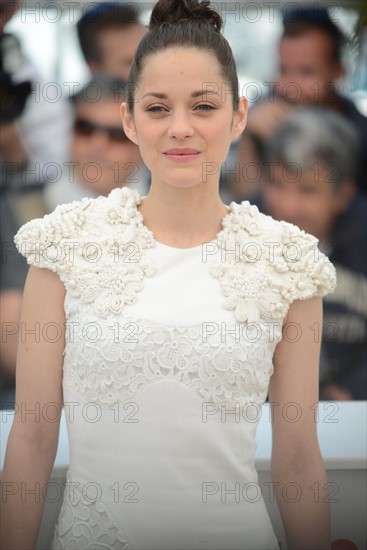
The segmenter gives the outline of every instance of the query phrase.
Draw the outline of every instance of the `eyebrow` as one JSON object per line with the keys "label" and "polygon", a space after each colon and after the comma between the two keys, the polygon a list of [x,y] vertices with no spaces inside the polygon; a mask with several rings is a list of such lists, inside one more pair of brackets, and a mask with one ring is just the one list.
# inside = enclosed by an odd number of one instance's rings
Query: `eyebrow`
{"label": "eyebrow", "polygon": [[[220,97],[219,93],[212,90],[198,90],[191,93],[191,97],[195,98],[198,97],[206,95],[216,95]],[[145,95],[141,98],[143,99],[148,96],[154,97],[160,99],[168,99],[168,98],[167,94],[156,92],[151,92],[144,94]]]}

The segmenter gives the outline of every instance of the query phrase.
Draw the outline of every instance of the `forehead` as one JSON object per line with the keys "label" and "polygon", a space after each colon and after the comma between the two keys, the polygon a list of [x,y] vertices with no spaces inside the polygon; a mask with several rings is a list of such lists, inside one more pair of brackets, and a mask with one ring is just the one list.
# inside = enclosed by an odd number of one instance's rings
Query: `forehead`
{"label": "forehead", "polygon": [[132,24],[124,27],[114,26],[109,26],[101,29],[98,35],[98,40],[99,46],[105,49],[116,48],[120,48],[114,53],[124,54],[125,49],[134,50],[137,48],[138,44],[146,32],[143,26],[136,24]]}
{"label": "forehead", "polygon": [[322,63],[329,63],[332,55],[332,46],[329,36],[324,32],[318,29],[310,29],[299,35],[293,36],[287,36],[282,38],[279,44],[279,52],[281,64],[282,63],[292,62],[300,64],[306,63],[311,64],[318,65]]}
{"label": "forehead", "polygon": [[171,48],[149,55],[146,59],[141,74],[138,91],[142,95],[148,91],[161,92],[172,95],[178,95],[190,92],[195,89],[216,90],[219,94],[224,83],[219,64],[214,54],[209,51],[191,48]]}
{"label": "forehead", "polygon": [[280,165],[276,163],[273,168],[274,172],[274,181],[284,184],[284,190],[295,191],[302,189],[304,187],[311,188],[320,192],[324,190],[333,189],[332,179],[334,175],[334,165],[330,166],[325,165],[321,162],[319,162],[316,170],[314,165],[310,168],[298,166],[294,169],[290,166]]}
{"label": "forehead", "polygon": [[105,123],[119,123],[119,111],[120,103],[116,101],[111,96],[111,99],[105,99],[94,102],[90,101],[84,101],[82,100],[75,103],[75,116],[85,118],[91,121]]}

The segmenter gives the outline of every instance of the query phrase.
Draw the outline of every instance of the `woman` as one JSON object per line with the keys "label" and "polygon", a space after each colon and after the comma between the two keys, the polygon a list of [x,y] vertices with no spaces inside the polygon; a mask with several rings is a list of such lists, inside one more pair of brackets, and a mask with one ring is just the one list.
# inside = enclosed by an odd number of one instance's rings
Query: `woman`
{"label": "woman", "polygon": [[[26,285],[22,314],[24,326],[54,327],[57,333],[66,325],[65,338],[43,337],[39,342],[19,340],[16,402],[49,411],[49,402],[64,407],[69,428],[70,464],[64,498],[52,548],[145,548],[275,549],[279,547],[263,500],[254,464],[256,425],[268,392],[273,411],[272,473],[274,488],[290,548],[330,548],[330,539],[325,472],[317,440],[313,409],[317,401],[319,344],[310,328],[322,323],[322,296],[335,287],[335,269],[317,249],[317,239],[293,226],[263,215],[248,203],[224,205],[219,196],[219,167],[226,157],[231,142],[246,128],[247,100],[238,97],[235,65],[229,45],[220,33],[221,17],[204,2],[159,0],[153,11],[149,31],[139,45],[129,79],[129,96],[121,108],[125,133],[137,144],[152,175],[150,192],[143,198],[130,189],[116,189],[108,196],[61,205],[50,215],[21,227],[15,243],[32,265]],[[44,487],[50,477],[56,451],[59,425],[44,414],[23,418],[16,413],[9,441],[4,472],[4,480]],[[5,548],[34,548],[44,503],[14,495],[6,504]],[[318,499],[309,486],[318,487]],[[288,494],[295,487],[300,495]]]}

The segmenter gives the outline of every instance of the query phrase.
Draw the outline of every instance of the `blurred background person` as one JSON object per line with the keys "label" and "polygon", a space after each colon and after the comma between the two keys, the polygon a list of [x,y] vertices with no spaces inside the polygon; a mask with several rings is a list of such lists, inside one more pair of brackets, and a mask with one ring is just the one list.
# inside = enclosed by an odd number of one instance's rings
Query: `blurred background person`
{"label": "blurred background person", "polygon": [[113,78],[106,75],[97,75],[88,83],[71,99],[73,107],[74,120],[71,145],[70,160],[65,165],[61,177],[45,186],[44,197],[47,212],[52,211],[57,205],[88,197],[107,196],[111,190],[117,187],[126,186],[136,189],[141,195],[145,194],[149,187],[149,173],[143,164],[138,147],[125,135],[120,118],[120,103],[125,100],[126,82],[118,78]]}
{"label": "blurred background person", "polygon": [[17,12],[20,6],[19,2],[12,0],[0,2],[0,78],[1,94],[0,117],[0,157],[2,196],[7,192],[7,198],[15,216],[15,222],[21,224],[34,217],[42,214],[42,188],[48,177],[54,177],[59,167],[68,157],[71,116],[70,107],[66,99],[60,98],[55,101],[44,93],[44,88],[48,83],[44,82],[35,68],[24,55],[19,40],[12,34],[5,31],[5,26]]}
{"label": "blurred background person", "polygon": [[8,194],[2,189],[0,193],[0,231],[1,249],[0,272],[0,308],[1,330],[0,353],[0,408],[11,408],[15,401],[15,375],[17,343],[19,332],[20,311],[24,285],[28,269],[27,264],[17,250],[13,241],[14,235],[20,226],[14,216],[12,205],[9,202]]}
{"label": "blurred background person", "polygon": [[47,170],[43,169],[47,165],[50,170],[50,163],[62,163],[66,158],[69,144],[68,139],[70,128],[70,110],[67,101],[60,97],[56,101],[49,99],[44,91],[45,84],[32,66],[24,56],[22,52],[20,43],[16,37],[8,33],[0,32],[0,80],[2,100],[0,110],[1,138],[0,137],[1,156],[9,165],[3,175],[7,176],[7,181],[16,188],[39,185],[43,183]]}
{"label": "blurred background person", "polygon": [[[337,271],[337,287],[333,295],[324,299],[324,330],[320,366],[320,398],[325,400],[352,399],[367,399],[367,383],[366,379],[367,363],[366,341],[367,325],[367,262],[365,253],[367,241],[367,205],[366,196],[360,192],[356,183],[356,158],[358,146],[358,137],[353,125],[337,112],[320,108],[310,107],[292,111],[278,127],[267,146],[266,153],[268,179],[257,202],[261,210],[277,219],[292,223],[317,237],[320,242],[320,249],[328,254]],[[319,338],[318,327],[310,327]]]}
{"label": "blurred background person", "polygon": [[58,165],[67,159],[68,139],[70,128],[70,111],[66,101],[49,102],[42,92],[43,82],[35,68],[25,56],[18,38],[5,30],[5,26],[18,11],[21,3],[13,0],[0,1],[0,168],[1,172],[0,189],[0,238],[1,242],[0,285],[1,334],[0,353],[0,384],[1,406],[10,406],[14,399],[16,354],[22,293],[28,267],[16,250],[13,240],[14,235],[21,224],[43,213],[42,189],[44,182],[45,166],[54,163]]}
{"label": "blurred background person", "polygon": [[356,181],[360,189],[366,192],[367,186],[366,158],[365,154],[367,133],[366,117],[361,114],[352,102],[338,92],[337,83],[345,74],[342,58],[343,49],[346,41],[343,33],[329,15],[326,9],[318,7],[297,7],[287,9],[283,18],[283,33],[278,45],[279,71],[268,96],[255,103],[249,111],[247,128],[242,137],[235,147],[236,157],[239,162],[240,168],[229,184],[232,196],[238,201],[251,198],[258,193],[264,183],[265,162],[264,153],[267,141],[271,138],[276,128],[291,110],[298,107],[309,105],[324,107],[339,113],[355,127],[359,137],[357,161]]}
{"label": "blurred background person", "polygon": [[85,60],[92,74],[103,73],[122,78],[127,81],[136,48],[146,31],[144,27],[139,21],[139,13],[136,5],[132,3],[104,2],[95,5],[85,12],[77,24],[77,30],[79,42]]}

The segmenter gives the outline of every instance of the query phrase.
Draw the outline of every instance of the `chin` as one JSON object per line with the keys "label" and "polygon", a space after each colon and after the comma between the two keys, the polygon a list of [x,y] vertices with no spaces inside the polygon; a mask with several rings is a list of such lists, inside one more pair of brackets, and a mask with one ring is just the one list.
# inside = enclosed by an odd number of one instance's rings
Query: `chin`
{"label": "chin", "polygon": [[314,235],[315,233],[315,229],[313,224],[311,223],[307,223],[306,221],[300,220],[299,221],[295,221],[291,222],[293,223],[306,232],[311,234]]}

